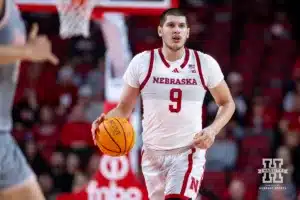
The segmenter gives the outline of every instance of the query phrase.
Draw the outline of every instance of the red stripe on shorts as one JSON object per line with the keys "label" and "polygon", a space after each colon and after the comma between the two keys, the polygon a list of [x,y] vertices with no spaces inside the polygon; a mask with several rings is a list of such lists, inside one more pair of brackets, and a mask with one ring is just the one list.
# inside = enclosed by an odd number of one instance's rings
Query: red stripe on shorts
{"label": "red stripe on shorts", "polygon": [[141,157],[143,157],[144,153],[144,149],[142,149],[141,152]]}
{"label": "red stripe on shorts", "polygon": [[187,186],[187,185],[189,178],[190,175],[192,170],[193,164],[193,154],[195,153],[196,149],[194,148],[192,148],[192,152],[188,155],[188,168],[185,174],[182,187],[180,194],[183,196],[184,196]]}
{"label": "red stripe on shorts", "polygon": [[180,194],[169,194],[165,196],[165,200],[170,198],[174,198],[182,200],[188,200],[191,198],[182,195]]}

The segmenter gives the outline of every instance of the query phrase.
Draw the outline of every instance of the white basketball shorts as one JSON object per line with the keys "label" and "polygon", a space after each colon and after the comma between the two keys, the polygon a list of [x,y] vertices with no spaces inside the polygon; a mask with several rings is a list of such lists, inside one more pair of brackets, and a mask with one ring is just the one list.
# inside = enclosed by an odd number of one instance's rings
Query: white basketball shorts
{"label": "white basketball shorts", "polygon": [[142,170],[145,180],[148,193],[149,200],[164,200],[170,198],[176,198],[184,200],[195,200],[198,195],[201,182],[203,177],[205,162],[206,161],[205,156],[206,150],[203,150],[194,148],[190,148],[177,152],[172,150],[170,151],[161,151],[151,150],[144,148],[142,151]]}

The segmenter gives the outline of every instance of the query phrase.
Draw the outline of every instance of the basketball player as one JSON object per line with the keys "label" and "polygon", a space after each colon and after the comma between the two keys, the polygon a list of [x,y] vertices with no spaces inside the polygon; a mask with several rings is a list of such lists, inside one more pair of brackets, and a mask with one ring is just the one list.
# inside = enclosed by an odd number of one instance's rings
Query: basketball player
{"label": "basketball player", "polygon": [[[118,105],[106,115],[102,114],[92,125],[92,133],[94,138],[96,128],[105,118],[114,117],[129,117],[135,105],[137,97],[141,94],[143,101],[143,134],[142,169],[150,200],[195,200],[197,196],[203,176],[206,150],[213,144],[216,135],[228,122],[234,113],[235,105],[221,70],[215,59],[204,53],[185,48],[185,43],[190,34],[186,16],[178,9],[173,8],[167,10],[162,14],[158,28],[158,34],[162,39],[163,44],[162,48],[146,51],[136,55],[132,60],[124,75],[125,86]],[[202,108],[204,97],[207,91],[211,93],[216,103],[219,107],[217,115],[212,124],[202,129]]]}
{"label": "basketball player", "polygon": [[51,52],[51,45],[47,38],[43,36],[37,36],[38,29],[37,25],[34,25],[30,33],[27,44],[25,41],[25,27],[17,7],[12,0],[0,0],[0,84],[0,200],[43,200],[45,199],[39,187],[34,174],[27,163],[25,158],[16,144],[10,134],[12,127],[11,110],[13,102],[15,89],[17,83],[19,67],[19,62],[23,60],[36,61],[49,61],[57,65],[58,60]]}

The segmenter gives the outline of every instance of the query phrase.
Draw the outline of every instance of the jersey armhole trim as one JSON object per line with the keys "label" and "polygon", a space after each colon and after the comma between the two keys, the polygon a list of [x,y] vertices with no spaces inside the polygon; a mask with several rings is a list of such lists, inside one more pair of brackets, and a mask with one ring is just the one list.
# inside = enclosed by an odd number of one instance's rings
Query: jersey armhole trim
{"label": "jersey armhole trim", "polygon": [[190,53],[189,49],[186,48],[185,51],[185,56],[184,61],[180,66],[182,69],[186,66],[188,62],[190,57]]}
{"label": "jersey armhole trim", "polygon": [[140,88],[140,91],[143,89],[150,78],[153,68],[154,60],[154,50],[151,50],[150,57],[149,67],[148,70],[147,74],[145,78],[141,84],[139,90]]}
{"label": "jersey armhole trim", "polygon": [[202,68],[199,55],[196,50],[194,50],[194,54],[196,59],[198,71],[200,78],[202,84],[204,89],[207,90],[208,90],[208,88],[205,83],[203,74],[202,69]]}
{"label": "jersey armhole trim", "polygon": [[4,12],[4,14],[0,15],[3,17],[1,18],[0,19],[0,30],[2,29],[7,22],[8,20],[9,8],[10,10],[9,6],[12,6],[8,4],[12,3],[14,2],[10,2],[6,0],[4,0],[3,3],[4,4],[3,7],[2,12]]}

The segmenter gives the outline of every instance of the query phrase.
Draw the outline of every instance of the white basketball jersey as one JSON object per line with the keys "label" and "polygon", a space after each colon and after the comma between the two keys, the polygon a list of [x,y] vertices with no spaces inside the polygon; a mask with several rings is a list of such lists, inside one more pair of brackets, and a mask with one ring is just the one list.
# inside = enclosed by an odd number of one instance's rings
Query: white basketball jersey
{"label": "white basketball jersey", "polygon": [[177,61],[169,62],[163,56],[161,48],[141,53],[135,56],[131,62],[124,76],[125,82],[131,86],[140,88],[143,102],[143,142],[146,147],[158,150],[169,150],[184,147],[191,145],[194,135],[202,130],[202,107],[204,98],[207,90],[218,85],[224,78],[220,68],[216,61],[210,56],[187,48],[183,57]]}

